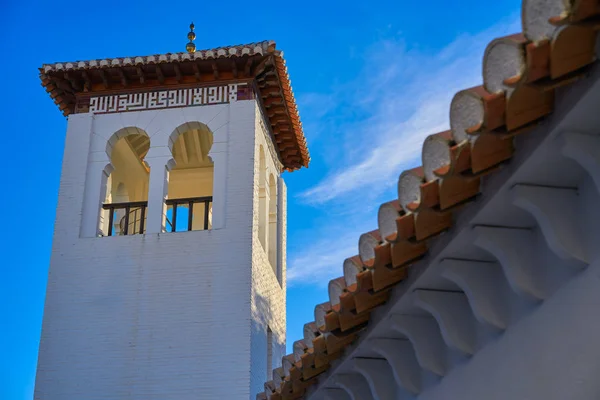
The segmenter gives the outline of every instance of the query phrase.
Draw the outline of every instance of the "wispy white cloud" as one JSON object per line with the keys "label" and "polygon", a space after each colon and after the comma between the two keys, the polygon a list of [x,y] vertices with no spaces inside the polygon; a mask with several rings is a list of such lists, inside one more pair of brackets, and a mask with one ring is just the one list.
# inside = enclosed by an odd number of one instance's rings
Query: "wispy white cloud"
{"label": "wispy white cloud", "polygon": [[384,201],[382,194],[390,192],[402,170],[420,164],[422,142],[427,135],[448,129],[449,106],[453,95],[459,90],[481,84],[481,61],[486,46],[493,38],[519,31],[519,19],[513,17],[485,31],[474,35],[463,35],[456,38],[443,49],[435,54],[408,49],[403,40],[385,40],[375,44],[363,59],[363,72],[353,81],[339,85],[326,94],[309,94],[300,98],[303,113],[315,127],[322,120],[328,132],[315,138],[322,150],[319,157],[331,152],[337,160],[325,164],[336,166],[319,182],[299,195],[302,200],[327,211],[328,217],[310,235],[300,250],[302,240],[296,238],[289,253],[288,286],[325,284],[331,279],[341,275],[343,260],[357,253],[359,234],[377,227],[375,217],[377,205]]}
{"label": "wispy white cloud", "polygon": [[287,281],[288,287],[293,287],[299,285],[325,285],[332,279],[342,275],[343,271],[343,261],[347,258],[356,254],[357,250],[358,234],[360,232],[353,228],[351,231],[345,230],[340,226],[338,226],[341,232],[346,232],[341,236],[331,236],[332,240],[318,240],[308,247],[297,253],[290,260],[287,272]]}
{"label": "wispy white cloud", "polygon": [[[334,94],[326,97],[311,94],[309,98],[328,99],[337,99],[339,108],[352,107],[353,111],[365,116],[350,123],[343,123],[338,128],[340,135],[335,140],[339,143],[341,138],[346,146],[346,158],[337,162],[338,167],[317,184],[300,194],[305,201],[316,204],[326,203],[357,190],[367,191],[374,195],[392,186],[402,169],[420,164],[421,145],[427,135],[448,129],[449,104],[456,91],[482,83],[481,62],[484,50],[491,39],[518,30],[518,19],[512,18],[479,34],[459,36],[437,54],[409,50],[401,40],[387,40],[376,44],[369,52],[369,57],[365,60],[364,71],[355,81],[335,88]],[[320,118],[328,113],[331,109],[320,112]]]}

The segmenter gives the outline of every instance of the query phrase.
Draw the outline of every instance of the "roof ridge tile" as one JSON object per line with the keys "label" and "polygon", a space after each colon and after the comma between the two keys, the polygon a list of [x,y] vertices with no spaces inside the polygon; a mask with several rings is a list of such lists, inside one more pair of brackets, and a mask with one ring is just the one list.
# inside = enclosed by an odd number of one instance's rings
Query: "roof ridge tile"
{"label": "roof ridge tile", "polygon": [[[516,134],[527,131],[553,110],[554,85],[545,83],[544,90],[533,83],[542,80],[559,81],[561,85],[572,83],[585,67],[593,62],[596,33],[591,26],[579,23],[585,19],[600,16],[600,0],[580,0],[567,4],[561,0],[522,0],[522,32],[494,40],[486,48],[483,64],[483,85],[461,91],[455,95],[450,106],[450,124],[452,130],[428,136],[423,143],[423,166],[403,171],[398,180],[398,199],[381,204],[378,214],[378,231],[361,235],[359,242],[360,256],[353,256],[344,261],[344,289],[331,291],[328,304],[337,304],[331,295],[339,296],[340,303],[353,302],[357,312],[369,314],[371,310],[386,301],[365,302],[365,296],[388,294],[390,289],[406,276],[392,274],[395,269],[406,273],[411,263],[423,256],[427,250],[427,239],[451,227],[453,210],[479,193],[481,177],[495,170],[499,164],[510,158],[514,152],[512,138]],[[338,342],[335,353],[350,345],[364,327],[358,326],[349,340]],[[296,399],[305,394],[306,386],[300,392],[286,393],[281,399]],[[314,342],[336,338],[330,331],[313,339]],[[381,250],[386,261],[377,262],[376,248]],[[335,313],[339,319],[341,314],[332,309],[327,313]],[[341,283],[337,277],[332,282]]]}

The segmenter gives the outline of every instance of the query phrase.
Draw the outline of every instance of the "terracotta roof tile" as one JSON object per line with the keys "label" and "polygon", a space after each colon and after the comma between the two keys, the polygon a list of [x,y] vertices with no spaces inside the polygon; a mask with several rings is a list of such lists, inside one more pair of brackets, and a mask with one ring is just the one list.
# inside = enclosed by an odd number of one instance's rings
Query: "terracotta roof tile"
{"label": "terracotta roof tile", "polygon": [[48,64],[43,64],[41,68],[45,73],[60,70],[66,70],[89,69],[101,66],[130,64],[135,65],[141,65],[151,63],[190,60],[200,60],[218,58],[225,58],[233,56],[251,55],[258,54],[262,55],[271,52],[275,49],[275,43],[271,41],[265,41],[241,45],[227,46],[213,49],[199,50],[193,53],[182,52],[143,56],[124,57],[110,58],[94,60],[67,62],[60,62]]}
{"label": "terracotta roof tile", "polygon": [[[523,32],[494,40],[486,48],[483,61],[483,85],[459,91],[454,97],[450,106],[450,131],[434,134],[425,139],[422,152],[423,166],[402,172],[398,181],[398,199],[382,204],[378,213],[378,229],[361,235],[359,241],[359,255],[346,259],[343,264],[344,277],[331,280],[329,290],[330,300],[319,308],[318,322],[325,325],[321,333],[313,323],[305,325],[304,342],[312,340],[315,352],[327,357],[338,355],[359,336],[373,309],[387,300],[389,289],[404,279],[411,264],[427,252],[427,240],[452,226],[452,214],[455,208],[475,198],[480,190],[480,180],[513,155],[513,135],[525,133],[553,110],[555,89],[578,79],[593,61],[600,16],[600,0],[577,0],[570,2],[559,0],[523,0],[522,13]],[[284,372],[289,366],[289,355],[284,358]],[[282,394],[283,399],[300,398],[295,395]],[[307,335],[306,325],[312,327],[312,333]],[[344,332],[342,320],[348,329]],[[291,373],[286,378],[295,379]]]}
{"label": "terracotta roof tile", "polygon": [[332,309],[339,312],[340,306],[340,298],[346,291],[346,284],[344,276],[333,279],[329,282],[328,287],[328,292]]}

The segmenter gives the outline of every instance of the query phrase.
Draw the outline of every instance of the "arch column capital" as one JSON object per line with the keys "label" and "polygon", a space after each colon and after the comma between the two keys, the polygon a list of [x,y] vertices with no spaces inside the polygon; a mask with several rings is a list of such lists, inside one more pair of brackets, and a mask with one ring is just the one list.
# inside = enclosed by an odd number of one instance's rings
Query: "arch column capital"
{"label": "arch column capital", "polygon": [[100,220],[100,211],[103,203],[106,197],[107,185],[108,178],[114,169],[114,167],[111,163],[101,162],[91,162],[88,166],[86,174],[86,189],[84,195],[83,213],[82,222],[80,233],[80,237],[94,237],[98,235]]}
{"label": "arch column capital", "polygon": [[165,210],[165,199],[167,194],[168,184],[168,170],[172,157],[169,153],[169,157],[165,156],[146,158],[145,160],[150,167],[148,195],[147,222],[146,233],[159,233],[163,232],[163,225]]}

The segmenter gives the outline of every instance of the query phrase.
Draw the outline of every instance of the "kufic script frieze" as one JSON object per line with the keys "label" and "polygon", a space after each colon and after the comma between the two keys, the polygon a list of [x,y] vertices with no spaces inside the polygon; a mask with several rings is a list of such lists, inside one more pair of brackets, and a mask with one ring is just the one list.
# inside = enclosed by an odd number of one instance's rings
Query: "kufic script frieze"
{"label": "kufic script frieze", "polygon": [[161,90],[137,93],[107,95],[91,97],[90,99],[88,112],[96,114],[112,113],[134,111],[206,105],[229,103],[238,101],[238,90],[240,86],[246,86],[245,82],[215,86],[191,88],[168,90]]}

